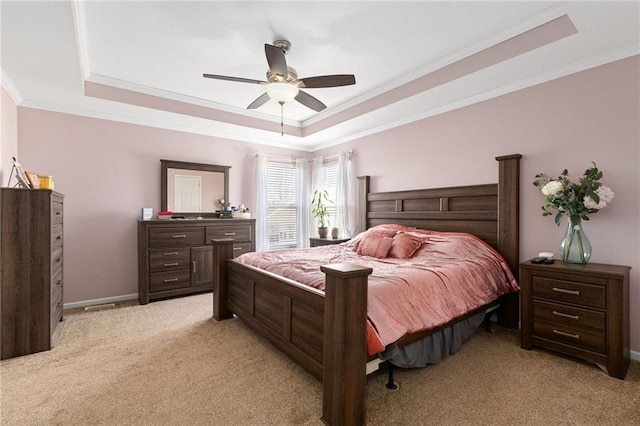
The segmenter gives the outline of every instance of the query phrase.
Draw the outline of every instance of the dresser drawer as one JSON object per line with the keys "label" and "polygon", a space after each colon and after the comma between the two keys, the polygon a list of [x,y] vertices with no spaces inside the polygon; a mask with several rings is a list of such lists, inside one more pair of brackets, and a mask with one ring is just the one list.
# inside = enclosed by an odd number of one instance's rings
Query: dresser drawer
{"label": "dresser drawer", "polygon": [[51,242],[52,250],[54,251],[59,248],[63,246],[63,226],[61,225],[56,225],[51,227]]}
{"label": "dresser drawer", "polygon": [[54,202],[52,203],[51,204],[51,224],[54,225],[59,225],[63,223],[63,204]]}
{"label": "dresser drawer", "polygon": [[51,298],[53,301],[54,295],[55,293],[62,292],[63,286],[64,285],[63,280],[63,273],[62,268],[54,273],[52,273],[52,275],[50,285]]}
{"label": "dresser drawer", "polygon": [[585,349],[602,354],[606,354],[605,336],[605,332],[597,332],[567,325],[543,321],[534,321],[533,328],[533,335],[539,337],[569,345],[573,347]]}
{"label": "dresser drawer", "polygon": [[606,291],[605,286],[584,283],[573,281],[552,279],[546,277],[534,276],[532,293],[533,297],[555,300],[600,309],[605,309],[606,303]]}
{"label": "dresser drawer", "polygon": [[206,242],[209,243],[213,239],[221,239],[230,238],[239,241],[246,241],[251,242],[251,229],[250,225],[230,224],[228,225],[224,225],[206,228]]}
{"label": "dresser drawer", "polygon": [[51,257],[51,276],[56,275],[57,272],[62,269],[63,259],[63,248],[61,247],[52,252]]}
{"label": "dresser drawer", "polygon": [[152,250],[149,251],[149,268],[151,272],[157,272],[180,269],[189,268],[190,266],[190,247],[183,248]]}
{"label": "dresser drawer", "polygon": [[241,243],[234,243],[233,246],[233,257],[236,257],[241,255],[242,254],[252,251],[252,246],[250,242],[245,242]]}
{"label": "dresser drawer", "polygon": [[182,271],[159,272],[150,274],[150,291],[153,292],[169,290],[180,288],[189,287],[191,278],[191,270],[180,270]]}
{"label": "dresser drawer", "polygon": [[197,245],[204,245],[204,227],[176,227],[174,228],[153,228],[149,229],[149,247],[153,248],[168,247],[181,247]]}
{"label": "dresser drawer", "polygon": [[570,306],[535,300],[533,302],[533,309],[534,321],[542,321],[560,324],[591,330],[597,332],[604,332],[606,324],[605,321],[606,316],[604,312],[573,307]]}
{"label": "dresser drawer", "polygon": [[59,287],[59,292],[55,293],[51,300],[51,305],[50,328],[50,332],[53,333],[53,331],[57,325],[57,324],[62,318],[63,305],[62,296],[63,295],[61,286]]}

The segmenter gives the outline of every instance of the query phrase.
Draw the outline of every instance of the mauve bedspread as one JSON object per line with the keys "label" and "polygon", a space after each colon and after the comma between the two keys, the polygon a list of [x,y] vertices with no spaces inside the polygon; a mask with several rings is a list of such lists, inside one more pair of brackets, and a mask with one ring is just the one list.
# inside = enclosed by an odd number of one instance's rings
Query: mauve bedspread
{"label": "mauve bedspread", "polygon": [[[501,295],[518,291],[519,287],[506,262],[495,250],[478,238],[469,234],[419,230],[396,225],[381,225],[362,233],[347,243],[312,248],[269,251],[243,254],[234,260],[295,280],[323,291],[325,275],[320,271],[320,266],[335,263],[350,263],[371,267],[374,271],[369,277],[368,304],[368,351],[370,355],[380,352],[388,345],[409,334],[437,327],[495,300]],[[359,255],[356,250],[361,241],[374,232],[381,232],[392,236],[402,232],[408,232],[421,238],[425,241],[410,259],[402,259],[389,257],[381,258]]]}

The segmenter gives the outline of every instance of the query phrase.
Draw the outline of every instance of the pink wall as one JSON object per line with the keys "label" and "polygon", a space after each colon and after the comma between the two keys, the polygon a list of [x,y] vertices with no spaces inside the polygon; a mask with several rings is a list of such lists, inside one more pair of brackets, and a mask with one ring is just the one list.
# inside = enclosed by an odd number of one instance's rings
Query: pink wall
{"label": "pink wall", "polygon": [[[18,116],[17,107],[11,98],[6,92],[4,88],[0,88],[0,118],[1,122],[0,129],[0,186],[5,187],[9,184],[8,180],[10,176],[13,164],[12,157],[16,157],[20,161],[18,154],[18,131],[17,118]],[[11,184],[15,183],[15,177],[13,177]]]}
{"label": "pink wall", "polygon": [[[632,350],[640,352],[640,179],[640,115],[639,94],[640,55],[331,148],[313,154],[331,155],[345,148],[353,148],[353,175],[372,175],[372,191],[380,191],[493,182],[497,179],[496,156],[521,152],[521,258],[526,259],[542,251],[556,251],[564,230],[539,214],[543,196],[530,184],[536,172],[559,174],[565,167],[578,176],[594,160],[605,175],[604,181],[616,194],[612,204],[593,217],[584,227],[594,248],[592,261],[632,266],[631,291]],[[65,194],[65,303],[137,293],[136,220],[143,205],[159,208],[159,158],[231,165],[231,201],[247,203],[251,198],[254,152],[291,156],[289,151],[234,141],[36,110],[19,108],[20,160],[32,170],[53,175],[57,189]]]}
{"label": "pink wall", "polygon": [[53,176],[56,190],[65,195],[65,290],[64,299],[65,303],[133,294],[137,293],[137,219],[141,218],[141,207],[152,207],[156,213],[160,210],[160,159],[216,164],[230,166],[230,199],[233,203],[250,205],[254,163],[254,154],[258,152],[287,157],[297,153],[286,150],[199,135],[26,108],[19,108],[20,149],[21,162],[24,167],[39,173]]}
{"label": "pink wall", "polygon": [[331,155],[340,149],[353,148],[353,170],[356,175],[371,175],[371,191],[382,191],[494,182],[497,178],[496,156],[515,153],[523,154],[521,165],[521,230],[520,259],[531,258],[541,251],[557,252],[565,228],[556,226],[552,218],[540,215],[544,196],[531,184],[536,173],[543,172],[556,177],[566,168],[577,178],[594,160],[604,174],[604,182],[616,193],[613,202],[585,223],[584,228],[593,246],[592,262],[631,265],[631,348],[640,353],[640,82],[640,55],[630,58],[566,77],[464,108],[321,151],[314,154]]}

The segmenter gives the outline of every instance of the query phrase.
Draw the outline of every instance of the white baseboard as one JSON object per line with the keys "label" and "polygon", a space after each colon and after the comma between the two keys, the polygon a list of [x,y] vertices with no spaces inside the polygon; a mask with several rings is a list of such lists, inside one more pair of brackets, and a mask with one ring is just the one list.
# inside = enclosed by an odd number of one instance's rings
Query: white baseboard
{"label": "white baseboard", "polygon": [[98,305],[113,303],[118,302],[131,300],[138,299],[138,293],[134,294],[131,294],[112,297],[102,298],[76,302],[66,303],[63,304],[63,309],[81,308],[84,307]]}
{"label": "white baseboard", "polygon": [[632,351],[630,351],[630,358],[631,360],[640,361],[640,352]]}

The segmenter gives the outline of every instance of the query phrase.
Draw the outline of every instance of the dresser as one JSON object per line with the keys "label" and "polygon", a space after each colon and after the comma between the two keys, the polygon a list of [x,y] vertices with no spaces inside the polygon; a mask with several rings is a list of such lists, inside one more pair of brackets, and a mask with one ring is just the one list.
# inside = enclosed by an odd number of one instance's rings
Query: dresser
{"label": "dresser", "polygon": [[214,276],[212,239],[234,239],[233,249],[234,257],[247,252],[255,251],[255,219],[231,219],[145,220],[138,221],[138,252],[139,300],[142,305],[154,300],[175,296],[187,295],[199,292],[215,290],[216,286]]}
{"label": "dresser", "polygon": [[590,263],[585,265],[565,264],[560,261],[550,265],[542,264],[533,264],[529,261],[520,264],[522,348],[531,349],[536,346],[579,358],[601,365],[613,377],[624,379],[630,360],[629,301],[629,274],[631,267],[625,266]]}
{"label": "dresser", "polygon": [[38,190],[11,188],[0,188],[0,201],[1,315],[0,329],[1,337],[1,360],[51,349],[55,330],[62,318],[63,306],[63,195],[50,190]]}

